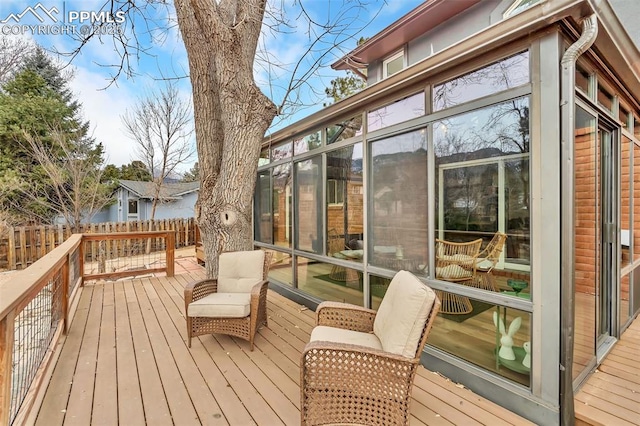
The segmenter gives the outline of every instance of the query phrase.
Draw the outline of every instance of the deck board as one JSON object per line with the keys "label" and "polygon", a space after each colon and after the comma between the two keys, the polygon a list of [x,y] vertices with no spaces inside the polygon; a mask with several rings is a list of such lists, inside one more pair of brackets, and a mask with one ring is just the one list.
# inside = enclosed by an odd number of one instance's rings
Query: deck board
{"label": "deck board", "polygon": [[[300,353],[316,320],[313,312],[269,290],[268,297],[269,327],[258,330],[253,353],[245,340],[221,335],[203,336],[193,339],[191,348],[187,347],[185,334],[183,288],[191,280],[202,277],[202,272],[170,278],[152,277],[88,284],[83,289],[70,332],[66,338],[39,411],[37,423],[49,425],[71,424],[182,425],[198,424],[265,425],[290,425],[299,423],[299,371]],[[484,425],[532,424],[526,420],[454,383],[421,367],[418,371],[412,396],[412,425]],[[617,397],[626,398],[624,392]]]}
{"label": "deck board", "polygon": [[599,367],[597,371],[590,376],[576,394],[575,399],[575,406],[576,418],[586,424],[597,425],[640,425],[640,370],[637,359],[638,348],[640,347],[640,321],[636,320],[627,329]]}

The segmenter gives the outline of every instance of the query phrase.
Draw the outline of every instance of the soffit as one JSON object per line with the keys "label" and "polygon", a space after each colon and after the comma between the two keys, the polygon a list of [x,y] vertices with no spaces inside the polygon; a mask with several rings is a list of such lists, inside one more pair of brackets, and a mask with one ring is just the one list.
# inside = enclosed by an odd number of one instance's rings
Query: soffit
{"label": "soffit", "polygon": [[333,69],[351,69],[354,65],[363,67],[394,52],[410,41],[418,37],[481,1],[482,0],[429,0],[419,6],[374,36],[332,65]]}

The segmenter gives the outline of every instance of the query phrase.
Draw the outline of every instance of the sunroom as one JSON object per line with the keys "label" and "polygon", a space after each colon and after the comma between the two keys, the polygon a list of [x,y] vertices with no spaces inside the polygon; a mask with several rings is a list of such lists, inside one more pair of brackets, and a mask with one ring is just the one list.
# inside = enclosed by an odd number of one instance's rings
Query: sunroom
{"label": "sunroom", "polygon": [[[552,424],[573,410],[573,392],[600,363],[640,308],[640,256],[640,87],[637,50],[606,1],[472,2],[471,7],[446,16],[404,47],[410,53],[428,41],[432,53],[401,70],[372,83],[366,89],[265,138],[257,178],[254,205],[255,245],[273,252],[276,262],[270,272],[272,288],[312,308],[322,300],[337,300],[376,308],[396,270],[410,270],[438,292],[444,304],[422,355],[425,365],[538,423]],[[514,341],[513,356],[500,353],[501,324]],[[502,6],[497,22],[486,19],[488,3]],[[447,2],[430,2],[437,13]],[[453,37],[448,28],[464,28]]]}

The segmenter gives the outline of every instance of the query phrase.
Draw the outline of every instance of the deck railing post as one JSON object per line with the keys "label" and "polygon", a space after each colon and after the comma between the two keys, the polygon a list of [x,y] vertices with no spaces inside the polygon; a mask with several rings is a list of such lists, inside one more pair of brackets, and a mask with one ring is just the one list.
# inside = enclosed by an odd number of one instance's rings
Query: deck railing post
{"label": "deck railing post", "polygon": [[84,255],[85,257],[84,250],[84,234],[80,242],[78,249],[78,260],[79,266],[80,286],[83,287],[84,285]]}
{"label": "deck railing post", "polygon": [[166,275],[169,277],[173,277],[175,273],[175,231],[168,231],[166,235]]}
{"label": "deck railing post", "polygon": [[69,278],[70,266],[71,258],[70,254],[66,254],[66,260],[62,266],[62,296],[61,305],[63,324],[63,334],[66,335],[68,330],[68,302],[70,281]]}
{"label": "deck railing post", "polygon": [[0,425],[6,425],[10,424],[11,398],[12,374],[12,362],[14,338],[14,324],[15,310],[11,310],[9,314],[0,320]]}

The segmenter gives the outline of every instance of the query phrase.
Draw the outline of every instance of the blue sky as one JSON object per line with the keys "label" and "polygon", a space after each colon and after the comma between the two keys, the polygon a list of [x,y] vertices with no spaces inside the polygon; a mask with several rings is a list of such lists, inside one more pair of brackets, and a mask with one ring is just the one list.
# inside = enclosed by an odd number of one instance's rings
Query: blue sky
{"label": "blue sky", "polygon": [[[191,90],[188,78],[188,63],[174,15],[173,5],[167,7],[159,6],[147,11],[155,21],[147,25],[140,17],[128,18],[125,27],[134,22],[137,36],[147,50],[132,59],[133,76],[122,75],[113,83],[112,78],[117,68],[107,66],[120,63],[121,56],[110,37],[106,36],[101,40],[95,39],[84,47],[71,63],[75,75],[69,85],[83,105],[85,119],[90,121],[94,137],[106,147],[108,162],[120,165],[135,159],[133,145],[124,133],[120,116],[133,107],[138,98],[163,87],[163,78],[175,79],[184,98],[190,101]],[[339,17],[345,28],[344,33],[313,48],[319,54],[329,51],[322,61],[323,65],[313,77],[308,80],[286,106],[282,116],[276,117],[270,131],[281,128],[320,109],[325,100],[322,96],[331,79],[345,74],[327,66],[353,48],[359,36],[372,36],[420,4],[420,0],[397,0],[391,1],[371,0],[366,10],[353,8],[353,3],[348,0],[303,0],[302,5],[315,20],[322,22]],[[288,85],[298,60],[314,38],[306,20],[300,17],[300,0],[270,0],[268,8],[270,16],[283,14],[288,23],[284,31],[274,32],[264,25],[254,72],[255,78],[262,90],[277,104],[281,103],[284,90]],[[78,30],[84,23],[78,23],[80,12],[97,12],[108,1],[102,0],[55,0],[27,1],[3,0],[0,4],[0,22],[13,14],[18,15],[30,6],[38,12],[43,23],[29,12],[16,21],[11,19],[0,27],[13,26],[12,31],[21,31],[25,34],[8,36],[30,38],[47,48],[70,53],[77,45],[71,36],[61,34],[35,34],[22,28],[24,24],[35,25],[61,26],[62,17],[76,19],[72,24]],[[310,68],[304,62],[298,69],[298,76]],[[47,17],[45,11],[49,11],[57,22]],[[333,46],[335,40],[343,43],[337,47]],[[189,163],[182,168],[188,170]]]}

